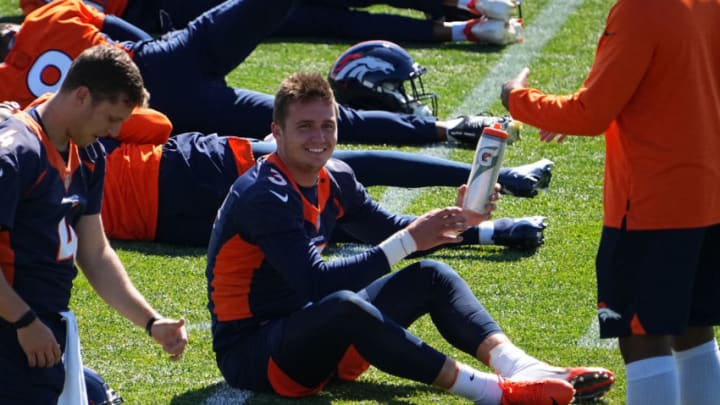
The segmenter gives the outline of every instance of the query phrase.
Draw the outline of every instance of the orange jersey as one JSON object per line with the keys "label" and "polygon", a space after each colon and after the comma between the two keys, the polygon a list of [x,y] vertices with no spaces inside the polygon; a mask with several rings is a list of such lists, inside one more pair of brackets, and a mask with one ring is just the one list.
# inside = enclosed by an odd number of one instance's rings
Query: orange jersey
{"label": "orange jersey", "polygon": [[106,234],[112,238],[134,240],[154,240],[156,231],[159,195],[158,187],[160,162],[162,155],[162,146],[168,141],[172,128],[170,121],[163,113],[147,108],[137,108],[121,128],[118,140],[122,142],[120,146],[108,153],[104,195],[101,216]]}
{"label": "orange jersey", "polygon": [[110,153],[107,157],[107,168],[105,183],[105,193],[103,198],[101,215],[105,232],[111,238],[134,240],[154,240],[156,232],[159,196],[158,187],[160,165],[163,144],[129,144],[123,143]]}
{"label": "orange jersey", "polygon": [[64,0],[52,2],[34,11],[27,16],[15,38],[14,44],[5,59],[4,63],[0,63],[0,100],[15,100],[23,107],[42,94],[58,90],[73,60],[84,50],[94,45],[111,44],[120,45],[107,39],[100,31],[104,22],[104,15],[93,8],[87,6],[79,0]]}
{"label": "orange jersey", "polygon": [[[95,0],[93,1],[86,1],[85,4],[92,6],[101,12],[121,17],[128,5],[128,0]],[[22,10],[24,15],[26,15],[52,1],[54,0],[20,0],[19,5]]]}
{"label": "orange jersey", "polygon": [[575,94],[563,96],[547,95],[535,89],[515,89],[509,95],[509,109],[514,118],[540,128],[558,133],[592,135],[606,132],[606,153],[604,187],[604,225],[619,228],[625,218],[627,229],[633,230],[700,227],[720,223],[720,48],[720,5],[718,1],[672,0],[654,0],[651,5],[643,0],[619,0],[610,12],[605,31],[598,44],[595,61],[584,84]]}

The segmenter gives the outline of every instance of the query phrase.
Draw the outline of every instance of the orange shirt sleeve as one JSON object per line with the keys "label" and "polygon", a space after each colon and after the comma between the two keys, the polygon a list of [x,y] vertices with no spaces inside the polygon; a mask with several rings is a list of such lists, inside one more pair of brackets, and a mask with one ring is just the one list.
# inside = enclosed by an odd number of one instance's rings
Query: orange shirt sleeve
{"label": "orange shirt sleeve", "polygon": [[657,36],[649,32],[656,24],[641,24],[637,22],[652,17],[653,13],[647,13],[646,5],[638,1],[619,1],[610,13],[606,27],[599,41],[594,62],[584,83],[576,93],[569,95],[548,95],[536,89],[529,88],[512,90],[509,99],[510,114],[516,119],[539,128],[559,133],[581,135],[597,135],[603,133],[624,108],[636,91],[652,61],[654,47],[652,43]]}

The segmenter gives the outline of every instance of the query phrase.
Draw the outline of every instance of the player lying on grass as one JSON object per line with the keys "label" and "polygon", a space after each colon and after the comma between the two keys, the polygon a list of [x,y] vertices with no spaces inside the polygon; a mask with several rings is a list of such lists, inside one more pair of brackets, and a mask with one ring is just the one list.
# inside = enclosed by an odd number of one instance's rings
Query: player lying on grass
{"label": "player lying on grass", "polygon": [[[138,66],[152,98],[149,104],[170,117],[177,132],[198,131],[206,133],[233,134],[241,127],[244,136],[260,139],[266,135],[272,120],[273,96],[227,85],[226,76],[240,65],[260,43],[280,25],[296,2],[292,0],[229,0],[205,12],[182,29],[157,39],[117,17],[107,16],[78,0],[56,0],[28,14],[22,24],[0,24],[0,72],[0,100],[15,100],[23,107],[44,93],[57,90],[72,59],[89,46],[100,44],[111,44],[127,51]],[[486,117],[469,117],[440,120],[434,117],[379,111],[367,111],[340,107],[339,126],[344,142],[407,144],[419,144],[446,141],[455,134],[480,136]],[[509,120],[500,120],[507,125]]]}
{"label": "player lying on grass", "polygon": [[[107,151],[107,169],[102,215],[105,232],[111,238],[134,240],[152,240],[160,242],[206,246],[217,210],[235,179],[253,165],[256,157],[275,151],[275,142],[251,142],[245,138],[187,133],[169,138],[172,123],[162,114],[150,109],[138,109],[122,127],[118,139],[106,138],[101,140]],[[402,187],[447,186],[457,187],[465,182],[470,172],[469,164],[404,152],[336,150],[334,156],[348,163],[355,170],[360,182],[368,186],[383,185]],[[514,219],[505,218],[483,224],[475,237],[467,239],[467,243],[493,244],[518,248],[535,248],[543,243],[544,218],[540,217],[526,217]],[[533,197],[540,189],[548,186],[551,178],[552,162],[545,159],[529,165],[501,169],[500,182],[505,193],[525,197]],[[0,103],[0,120],[18,110],[18,104]],[[336,241],[350,241],[345,235],[336,235]],[[40,105],[47,95],[30,104]]]}
{"label": "player lying on grass", "polygon": [[[284,80],[276,98],[272,131],[277,143],[277,151],[260,159],[254,167],[236,180],[221,207],[211,235],[206,272],[214,349],[221,372],[230,386],[298,398],[318,392],[335,376],[352,381],[372,364],[384,372],[441,388],[480,404],[535,405],[568,404],[576,393],[578,397],[598,397],[611,388],[614,378],[610,371],[600,368],[555,368],[530,356],[511,343],[462,278],[447,265],[431,260],[417,261],[391,274],[392,268],[407,256],[458,243],[474,231],[469,228],[491,218],[456,206],[433,210],[415,219],[390,214],[373,201],[347,165],[331,157],[337,142],[336,105],[329,84],[321,75],[297,73]],[[500,377],[458,362],[412,335],[406,328],[427,313],[446,341],[497,371]],[[356,255],[327,262],[320,256],[336,226],[374,247]],[[458,202],[462,201],[465,186],[459,188]]]}
{"label": "player lying on grass", "polygon": [[[471,41],[486,44],[505,45],[519,40],[519,20],[511,17],[517,5],[514,0],[433,0],[429,1],[401,0],[372,1],[362,0],[338,1],[334,0],[302,0],[292,11],[273,35],[283,37],[341,38],[361,40],[370,40],[378,38],[399,42],[454,42]],[[115,15],[152,34],[161,34],[184,26],[207,10],[223,2],[222,0],[161,0],[157,1],[139,0],[87,0],[87,4],[96,7],[105,13]],[[361,9],[375,4],[385,4],[401,9],[415,9],[426,14],[426,18],[418,18],[392,13],[369,12]],[[21,9],[26,14],[52,0],[20,0]]]}

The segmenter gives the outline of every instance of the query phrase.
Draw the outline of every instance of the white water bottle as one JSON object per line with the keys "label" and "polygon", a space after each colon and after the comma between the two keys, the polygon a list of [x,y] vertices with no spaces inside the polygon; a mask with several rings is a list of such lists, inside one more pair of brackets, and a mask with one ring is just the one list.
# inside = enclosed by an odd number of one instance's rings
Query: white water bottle
{"label": "white water bottle", "polygon": [[478,142],[471,171],[467,183],[467,188],[463,203],[463,208],[472,210],[482,214],[486,213],[485,206],[489,201],[490,196],[495,192],[495,188],[503,158],[508,136],[507,132],[498,127],[485,127]]}

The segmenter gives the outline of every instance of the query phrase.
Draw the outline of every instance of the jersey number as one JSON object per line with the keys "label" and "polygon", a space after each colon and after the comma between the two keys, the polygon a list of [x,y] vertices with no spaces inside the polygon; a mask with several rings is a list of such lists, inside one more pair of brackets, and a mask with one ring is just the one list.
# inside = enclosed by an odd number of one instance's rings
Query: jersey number
{"label": "jersey number", "polygon": [[76,254],[78,245],[77,236],[73,228],[68,225],[65,218],[63,218],[58,225],[58,233],[59,245],[57,257],[57,261],[73,260]]}
{"label": "jersey number", "polygon": [[40,55],[35,61],[29,70],[27,76],[27,86],[31,93],[36,97],[49,92],[54,92],[58,90],[67,73],[72,62],[72,58],[67,54],[57,50],[49,50]]}

